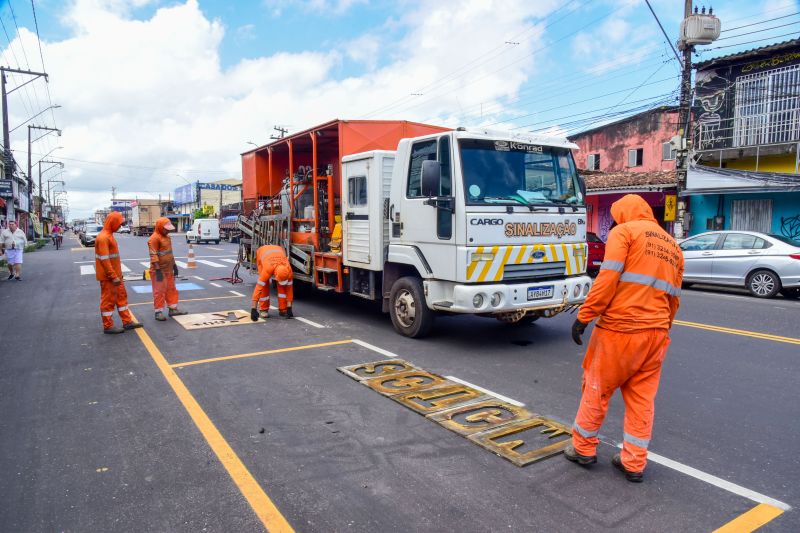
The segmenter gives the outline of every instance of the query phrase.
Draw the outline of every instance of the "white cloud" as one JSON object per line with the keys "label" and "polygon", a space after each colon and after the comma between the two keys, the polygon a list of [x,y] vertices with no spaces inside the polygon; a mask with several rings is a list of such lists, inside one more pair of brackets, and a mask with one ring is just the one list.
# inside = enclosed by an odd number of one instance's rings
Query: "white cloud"
{"label": "white cloud", "polygon": [[298,6],[302,9],[308,12],[321,13],[326,13],[340,15],[344,13],[354,6],[367,4],[369,0],[265,0],[265,5],[270,11],[273,17],[278,17],[282,15],[284,9],[293,6]]}
{"label": "white cloud", "polygon": [[[67,164],[65,175],[73,217],[83,215],[108,203],[110,187],[116,186],[118,196],[169,194],[186,179],[218,179],[240,175],[240,152],[248,148],[245,141],[266,142],[273,124],[288,124],[294,131],[334,118],[359,118],[371,111],[401,101],[371,118],[396,118],[454,124],[463,122],[462,112],[473,113],[467,120],[480,121],[478,107],[487,106],[497,113],[503,100],[514,95],[534,71],[543,53],[533,54],[542,44],[543,26],[536,24],[557,5],[557,0],[449,1],[424,0],[408,4],[403,19],[386,21],[406,34],[391,44],[391,61],[377,68],[374,59],[382,44],[374,34],[355,35],[352,41],[322,52],[280,53],[241,61],[227,69],[221,68],[218,49],[226,35],[221,21],[207,19],[195,0],[159,8],[148,20],[137,20],[131,15],[139,2],[77,0],[63,17],[73,35],[62,41],[44,43],[44,54],[51,77],[54,102],[64,105],[58,116],[65,133],[58,141]],[[337,78],[336,73],[345,57],[365,65],[364,75]],[[318,1],[319,9],[341,10],[353,7],[358,1]],[[20,35],[30,51],[35,48],[35,36],[23,28]],[[34,154],[41,154],[57,145],[50,139],[34,148]],[[95,165],[69,159],[119,163],[125,166]],[[14,148],[25,149],[23,137],[14,137]],[[512,37],[518,45],[502,44]],[[424,96],[408,97],[411,92],[421,92]]]}

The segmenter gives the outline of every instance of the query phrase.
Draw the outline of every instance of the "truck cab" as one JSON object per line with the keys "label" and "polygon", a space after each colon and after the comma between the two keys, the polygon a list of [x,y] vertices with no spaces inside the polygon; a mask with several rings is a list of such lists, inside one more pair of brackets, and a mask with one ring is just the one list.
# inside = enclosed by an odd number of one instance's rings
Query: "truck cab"
{"label": "truck cab", "polygon": [[[395,328],[405,336],[418,337],[427,333],[437,313],[479,314],[511,323],[523,323],[579,306],[589,291],[592,279],[586,275],[587,262],[585,188],[577,172],[570,150],[577,147],[565,139],[461,128],[455,131],[401,140],[395,153],[375,152],[343,158],[344,264],[380,271],[384,309],[390,313]],[[366,222],[381,214],[374,202],[383,200],[381,224]],[[368,172],[371,163],[376,172]],[[391,178],[385,170],[391,166]]]}

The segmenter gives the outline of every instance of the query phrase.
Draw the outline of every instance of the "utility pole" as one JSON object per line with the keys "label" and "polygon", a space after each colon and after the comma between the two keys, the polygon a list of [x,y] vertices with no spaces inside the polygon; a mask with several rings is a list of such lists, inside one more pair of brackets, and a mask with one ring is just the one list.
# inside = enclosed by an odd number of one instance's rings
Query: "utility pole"
{"label": "utility pole", "polygon": [[117,187],[113,186],[111,188],[112,197],[112,201],[114,201],[116,198],[116,188]]}
{"label": "utility pole", "polygon": [[283,139],[286,133],[287,135],[288,131],[289,130],[280,126],[277,125],[272,128],[280,134],[277,136],[273,134],[273,135],[269,138],[275,140]]}
{"label": "utility pole", "polygon": [[[30,182],[32,179],[32,144],[50,133],[54,131],[61,135],[61,129],[32,125],[28,125],[28,150],[27,148],[28,156],[28,177]],[[43,130],[46,132],[36,139],[31,140],[31,133],[33,129],[38,130]],[[39,188],[39,197],[42,198],[43,190],[42,192],[41,171],[41,167],[39,164],[39,169],[40,173],[38,186]],[[42,203],[40,200],[39,205],[39,216],[41,219],[42,213]]]}
{"label": "utility pole", "polygon": [[[692,62],[691,55],[694,50],[694,46],[684,41],[684,36],[680,35],[678,46],[682,53],[682,65],[679,110],[679,117],[677,129],[679,144],[676,151],[677,197],[677,213],[674,233],[676,238],[682,238],[687,234],[686,221],[686,201],[681,198],[681,192],[686,189],[689,161],[689,157],[691,108],[691,82]],[[692,15],[692,0],[684,0],[684,20]]]}
{"label": "utility pole", "polygon": [[[43,73],[6,67],[0,67],[0,83],[2,104],[4,157],[7,164],[6,168],[10,168],[13,175],[13,158],[11,154],[7,96],[16,90],[40,77],[48,78],[47,74]],[[9,91],[6,88],[6,73],[8,72],[33,76],[33,78]],[[29,168],[28,178],[30,182],[30,170]]]}

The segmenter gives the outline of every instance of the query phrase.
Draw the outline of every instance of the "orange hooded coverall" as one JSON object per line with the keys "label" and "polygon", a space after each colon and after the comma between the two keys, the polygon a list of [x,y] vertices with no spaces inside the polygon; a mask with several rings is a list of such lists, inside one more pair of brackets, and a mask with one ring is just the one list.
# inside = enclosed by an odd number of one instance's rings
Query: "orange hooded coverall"
{"label": "orange hooded coverall", "polygon": [[273,275],[276,279],[279,309],[283,313],[287,308],[292,306],[293,298],[293,275],[290,263],[282,247],[273,245],[265,245],[258,248],[256,253],[259,278],[252,295],[253,307],[258,305],[258,311],[268,311],[270,303],[270,289],[269,285]]}
{"label": "orange hooded coverall", "polygon": [[654,417],[654,403],[659,384],[661,369],[670,341],[668,332],[678,310],[684,265],[683,255],[675,240],[658,225],[648,204],[640,196],[629,194],[612,204],[611,213],[618,225],[609,234],[601,270],[577,317],[580,322],[586,324],[599,317],[591,336],[583,364],[582,396],[574,425],[572,442],[577,454],[594,457],[598,439],[597,435],[607,412],[609,400],[617,388],[621,389],[625,407],[622,464],[629,473],[644,471]]}
{"label": "orange hooded coverall", "polygon": [[[156,220],[154,232],[148,240],[148,245],[151,264],[150,271],[154,301],[154,307],[156,311],[163,309],[166,304],[173,311],[178,309],[179,294],[175,284],[174,270],[176,266],[172,248],[172,243],[168,233],[169,229],[175,230],[168,218],[162,217]],[[161,271],[162,281],[158,280],[157,271]]]}
{"label": "orange hooded coverall", "polygon": [[123,218],[120,212],[112,212],[106,218],[103,229],[96,237],[95,244],[96,264],[95,262],[96,279],[100,282],[101,296],[100,308],[104,330],[114,327],[113,313],[116,308],[124,325],[133,324],[133,318],[128,309],[127,293],[122,278],[121,263],[118,246],[113,234],[123,224]]}

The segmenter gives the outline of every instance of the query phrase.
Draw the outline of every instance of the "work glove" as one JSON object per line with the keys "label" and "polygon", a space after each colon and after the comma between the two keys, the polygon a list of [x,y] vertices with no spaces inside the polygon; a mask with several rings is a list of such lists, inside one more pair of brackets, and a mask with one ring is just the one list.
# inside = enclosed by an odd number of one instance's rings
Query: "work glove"
{"label": "work glove", "polygon": [[585,330],[588,324],[582,322],[576,319],[572,326],[572,338],[574,342],[578,345],[583,345],[581,337]]}
{"label": "work glove", "polygon": [[173,273],[175,277],[178,277],[179,273],[178,268],[176,264],[174,264],[173,267]]}
{"label": "work glove", "polygon": [[257,309],[254,306],[252,309],[251,307],[250,317],[253,322],[255,322],[258,320],[259,316]]}
{"label": "work glove", "polygon": [[155,271],[155,275],[156,279],[158,282],[162,282],[164,279],[163,273],[160,269],[156,269]]}

